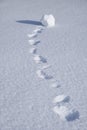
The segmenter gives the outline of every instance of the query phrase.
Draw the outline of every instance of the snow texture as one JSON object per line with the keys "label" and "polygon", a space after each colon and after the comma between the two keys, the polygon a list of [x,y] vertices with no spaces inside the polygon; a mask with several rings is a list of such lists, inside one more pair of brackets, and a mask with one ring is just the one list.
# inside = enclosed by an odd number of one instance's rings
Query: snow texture
{"label": "snow texture", "polygon": [[[87,4],[86,0],[66,0],[49,0],[51,1],[43,0],[44,1],[38,0],[36,2],[33,0],[0,0],[0,130],[63,130],[87,130],[87,74]],[[55,17],[56,21],[56,25],[51,28],[48,28],[48,24],[46,20],[45,24],[47,25],[42,25],[40,19],[43,13],[48,15],[51,13]],[[54,98],[62,94],[69,96],[69,102],[53,103]],[[28,40],[40,41],[39,46],[29,44]],[[42,62],[41,57],[46,57],[45,62]],[[48,64],[51,65],[51,68],[47,67],[42,67]],[[37,54],[38,55],[35,62],[33,62],[34,58]],[[40,64],[35,64],[37,60]],[[55,87],[59,84],[60,87]],[[49,86],[55,86],[52,88]],[[59,102],[59,96],[57,100]]]}
{"label": "snow texture", "polygon": [[69,96],[63,95],[59,95],[55,97],[53,101],[53,103],[58,103],[65,102],[69,102],[70,98]]}
{"label": "snow texture", "polygon": [[43,63],[47,63],[46,57],[45,59],[44,57],[37,54],[35,55],[34,56],[34,60],[37,64],[42,62]]}
{"label": "snow texture", "polygon": [[48,15],[46,14],[42,16],[41,21],[44,26],[50,27],[54,27],[55,25],[55,19],[53,15],[51,14]]}
{"label": "snow texture", "polygon": [[52,89],[53,88],[57,88],[61,87],[61,86],[58,81],[53,81],[51,84]]}
{"label": "snow texture", "polygon": [[37,37],[37,33],[36,32],[26,35],[30,38],[32,38]]}
{"label": "snow texture", "polygon": [[40,43],[40,41],[39,40],[35,41],[34,39],[32,39],[28,40],[29,44],[32,45],[36,45]]}
{"label": "snow texture", "polygon": [[60,118],[61,119],[64,121],[67,121],[65,120],[69,121],[73,121],[77,119],[79,119],[79,112],[75,110],[68,110],[70,109],[65,106],[59,106],[61,107],[55,106],[53,109],[53,110],[57,115],[58,113],[58,115]]}
{"label": "snow texture", "polygon": [[59,115],[59,116],[62,120],[66,120],[66,117],[69,113],[69,111],[67,107],[63,106],[57,107],[59,106],[55,106],[53,109],[54,112]]}
{"label": "snow texture", "polygon": [[30,51],[28,51],[32,54],[36,54],[37,49],[34,47],[30,48]]}

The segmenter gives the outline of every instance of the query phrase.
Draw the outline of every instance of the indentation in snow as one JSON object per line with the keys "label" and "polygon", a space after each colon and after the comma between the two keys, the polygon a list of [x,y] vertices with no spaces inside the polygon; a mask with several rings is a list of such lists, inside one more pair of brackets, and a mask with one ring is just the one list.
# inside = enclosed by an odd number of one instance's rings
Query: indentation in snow
{"label": "indentation in snow", "polygon": [[59,115],[59,116],[62,120],[66,120],[66,116],[68,115],[69,111],[67,107],[63,106],[57,107],[59,106],[55,106],[53,109],[54,112]]}
{"label": "indentation in snow", "polygon": [[37,33],[41,33],[43,29],[43,28],[38,27],[32,32]]}
{"label": "indentation in snow", "polygon": [[78,117],[80,116],[78,111],[73,109],[73,110],[69,112],[66,116],[67,121],[73,121],[80,118]]}
{"label": "indentation in snow", "polygon": [[47,74],[43,71],[41,70],[37,70],[36,72],[39,78],[46,79],[48,80],[53,78],[53,76]]}
{"label": "indentation in snow", "polygon": [[28,41],[30,45],[34,45],[35,44],[35,40],[33,39],[32,39],[28,40]]}
{"label": "indentation in snow", "polygon": [[30,53],[32,54],[36,54],[37,49],[34,47],[30,49]]}
{"label": "indentation in snow", "polygon": [[41,70],[37,70],[36,72],[38,77],[44,79],[45,79],[45,73],[42,71]]}
{"label": "indentation in snow", "polygon": [[42,69],[43,70],[47,69],[51,67],[52,66],[47,64],[43,66]]}
{"label": "indentation in snow", "polygon": [[53,101],[53,103],[58,103],[65,102],[69,102],[70,98],[69,96],[63,95],[58,95],[60,96],[56,96]]}
{"label": "indentation in snow", "polygon": [[37,33],[33,33],[26,35],[30,38],[32,38],[37,37]]}
{"label": "indentation in snow", "polygon": [[39,55],[35,55],[34,58],[35,63],[38,63],[36,64],[40,63],[41,59]]}
{"label": "indentation in snow", "polygon": [[35,55],[34,58],[34,60],[37,64],[41,62],[44,63],[48,62],[47,61],[46,58],[43,57],[39,55]]}
{"label": "indentation in snow", "polygon": [[60,86],[59,82],[58,81],[54,81],[51,85],[51,87],[55,88],[59,88]]}
{"label": "indentation in snow", "polygon": [[78,111],[77,111],[73,109],[70,110],[70,109],[65,106],[58,106],[60,107],[56,106],[53,108],[53,110],[54,112],[59,115],[59,116],[62,120],[73,121],[80,118],[78,117],[80,116]]}
{"label": "indentation in snow", "polygon": [[32,45],[36,45],[40,43],[40,41],[39,40],[35,41],[34,39],[32,39],[28,40],[29,44]]}
{"label": "indentation in snow", "polygon": [[35,41],[35,44],[33,45],[36,45],[40,43],[40,40]]}

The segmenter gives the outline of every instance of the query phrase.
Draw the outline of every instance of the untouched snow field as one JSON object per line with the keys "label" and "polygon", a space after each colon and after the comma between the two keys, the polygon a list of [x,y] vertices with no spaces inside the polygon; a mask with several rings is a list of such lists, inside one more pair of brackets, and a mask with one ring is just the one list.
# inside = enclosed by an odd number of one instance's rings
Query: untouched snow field
{"label": "untouched snow field", "polygon": [[[87,42],[87,0],[52,0],[51,1],[47,0],[1,0],[0,3],[0,130],[69,130],[87,130]],[[56,23],[55,27],[49,28],[43,26],[40,20],[43,14],[51,14],[55,17]]]}

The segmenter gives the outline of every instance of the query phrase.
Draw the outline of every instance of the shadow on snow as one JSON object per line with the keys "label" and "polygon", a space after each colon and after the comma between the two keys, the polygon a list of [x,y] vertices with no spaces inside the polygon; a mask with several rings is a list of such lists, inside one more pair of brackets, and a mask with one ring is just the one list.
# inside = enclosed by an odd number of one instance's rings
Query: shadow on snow
{"label": "shadow on snow", "polygon": [[40,21],[28,20],[17,20],[19,21],[15,21],[19,23],[25,24],[38,25],[43,26],[41,22]]}

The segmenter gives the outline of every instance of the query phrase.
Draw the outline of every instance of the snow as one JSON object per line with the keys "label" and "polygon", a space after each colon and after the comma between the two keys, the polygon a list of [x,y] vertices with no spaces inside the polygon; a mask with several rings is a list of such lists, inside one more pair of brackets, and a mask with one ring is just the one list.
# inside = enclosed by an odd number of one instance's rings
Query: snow
{"label": "snow", "polygon": [[37,33],[36,32],[26,35],[30,38],[33,38],[37,36]]}
{"label": "snow", "polygon": [[36,73],[39,78],[44,79],[45,79],[45,73],[41,70],[37,70]]}
{"label": "snow", "polygon": [[46,58],[45,58],[42,56],[37,54],[35,55],[34,56],[34,60],[37,64],[43,62],[41,63],[46,63],[47,62]]}
{"label": "snow", "polygon": [[34,45],[35,44],[35,40],[31,39],[27,41],[31,44],[29,45]]}
{"label": "snow", "polygon": [[46,73],[42,70],[37,70],[36,73],[38,77],[44,79],[49,80],[53,78],[52,76]]}
{"label": "snow", "polygon": [[30,48],[30,51],[28,51],[32,54],[36,54],[37,49],[34,47]]}
{"label": "snow", "polygon": [[60,85],[58,81],[53,81],[51,85],[52,88],[56,88],[60,87]]}
{"label": "snow", "polygon": [[32,45],[36,45],[40,43],[40,41],[39,40],[35,41],[34,39],[32,39],[28,40],[29,44]]}
{"label": "snow", "polygon": [[40,63],[41,60],[40,55],[36,55],[38,54],[34,55],[34,60],[37,64]]}
{"label": "snow", "polygon": [[53,101],[53,103],[56,103],[67,102],[70,100],[70,97],[65,95],[59,95],[55,97]]}
{"label": "snow", "polygon": [[44,70],[47,69],[51,67],[51,65],[47,64],[45,65],[40,69]]}
{"label": "snow", "polygon": [[63,106],[59,107],[57,106],[56,105],[53,109],[54,112],[58,114],[61,119],[65,121],[66,119],[67,114],[68,116],[69,111],[67,107]]}
{"label": "snow", "polygon": [[[87,118],[87,12],[87,2],[84,0],[72,0],[74,1],[66,0],[53,0],[49,1],[45,0],[37,0],[36,2],[33,0],[13,0],[1,0],[0,3],[0,130],[58,130],[87,130],[87,124],[86,122]],[[56,25],[49,29],[48,26],[43,26],[40,19],[43,14],[51,14],[55,17]],[[69,96],[69,100],[64,100],[60,103],[53,103],[53,101],[58,95],[62,95]],[[28,40],[32,40],[30,39],[41,42],[38,44],[30,45]],[[34,62],[34,55],[38,55],[36,59],[39,63]],[[51,65],[50,68],[45,65]],[[38,69],[40,71],[37,73]],[[55,87],[50,87],[53,85]],[[58,85],[61,87],[56,87]]]}
{"label": "snow", "polygon": [[53,15],[51,14],[47,15],[46,13],[45,15],[43,15],[41,19],[41,23],[45,26],[50,27],[54,27],[55,25],[55,19]]}
{"label": "snow", "polygon": [[79,112],[75,110],[71,109],[73,110],[68,110],[70,109],[65,106],[59,106],[61,107],[55,106],[53,109],[54,112],[59,115],[60,119],[64,121],[67,121],[65,120],[69,121],[73,121],[77,119],[79,119]]}

